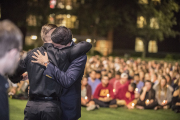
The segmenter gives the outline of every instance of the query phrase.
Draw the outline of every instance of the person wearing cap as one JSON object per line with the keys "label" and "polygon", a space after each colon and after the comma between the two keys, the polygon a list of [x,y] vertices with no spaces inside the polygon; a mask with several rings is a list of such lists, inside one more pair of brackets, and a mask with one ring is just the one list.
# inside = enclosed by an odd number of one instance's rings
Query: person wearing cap
{"label": "person wearing cap", "polygon": [[120,87],[130,83],[130,81],[128,81],[128,77],[127,73],[122,73],[121,75],[121,79],[117,81],[114,83],[114,87],[115,91],[114,90],[115,94],[116,95],[118,90]]}

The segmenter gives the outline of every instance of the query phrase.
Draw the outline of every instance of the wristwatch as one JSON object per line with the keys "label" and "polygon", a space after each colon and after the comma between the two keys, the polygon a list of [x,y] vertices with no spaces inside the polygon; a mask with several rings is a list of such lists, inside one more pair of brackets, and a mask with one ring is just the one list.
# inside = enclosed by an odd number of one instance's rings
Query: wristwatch
{"label": "wristwatch", "polygon": [[44,62],[44,65],[47,69],[47,67],[50,62],[48,61],[46,62]]}

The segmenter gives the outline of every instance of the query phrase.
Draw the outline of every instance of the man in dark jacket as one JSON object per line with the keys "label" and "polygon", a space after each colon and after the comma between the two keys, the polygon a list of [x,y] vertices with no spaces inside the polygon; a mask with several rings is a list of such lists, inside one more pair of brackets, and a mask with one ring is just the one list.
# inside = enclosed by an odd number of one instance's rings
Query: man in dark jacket
{"label": "man in dark jacket", "polygon": [[3,120],[9,120],[9,112],[8,99],[7,92],[8,86],[9,88],[8,82],[5,77],[5,74],[12,74],[15,70],[18,64],[19,54],[20,56],[20,51],[22,48],[22,34],[20,31],[14,24],[7,20],[5,20],[0,22],[0,119]]}
{"label": "man in dark jacket", "polygon": [[[84,73],[85,64],[86,64],[87,57],[85,54],[75,59],[74,61],[70,62],[66,61],[66,65],[65,67],[53,65],[55,64],[52,62],[48,62],[48,65],[44,65],[47,67],[43,74],[46,76],[50,76],[52,79],[53,80],[57,81],[60,85],[64,86],[63,91],[62,89],[62,94],[60,97],[61,102],[61,106],[63,114],[63,116],[62,114],[63,120],[75,120],[81,117],[81,80]],[[64,50],[72,46],[74,46],[74,44],[70,45],[67,41],[67,43],[62,43],[66,41],[65,39],[57,39],[55,38],[60,38],[65,34],[66,28],[59,27],[53,32],[51,37],[53,42],[57,45],[55,46]],[[41,53],[38,53],[34,58],[38,61],[32,61],[43,65],[42,63],[49,61],[47,54],[46,53],[44,57]],[[47,53],[50,51],[52,50],[47,50]],[[65,44],[64,45],[64,46],[61,45]],[[57,44],[59,43],[60,45]]]}
{"label": "man in dark jacket", "polygon": [[[21,80],[21,76],[26,70],[28,73],[30,85],[30,90],[29,95],[30,99],[27,104],[25,110],[25,120],[60,120],[61,118],[61,114],[59,96],[61,96],[62,87],[55,82],[57,81],[50,81],[51,77],[49,76],[43,76],[43,75],[45,68],[44,66],[32,63],[32,59],[33,61],[32,54],[33,56],[35,51],[39,50],[39,52],[43,53],[53,44],[49,44],[50,39],[49,39],[56,26],[52,25],[45,25],[44,27],[43,25],[41,32],[41,36],[45,44],[41,47],[32,50],[32,51],[28,52],[27,57],[23,60],[21,60],[18,68],[16,72],[17,73],[10,77],[13,83],[14,82],[18,82]],[[63,51],[56,51],[61,53],[54,54],[48,53],[50,61],[52,61],[55,65],[59,65],[54,55],[59,55],[57,56],[63,58],[67,61],[77,57],[78,56],[74,56],[80,54],[74,54],[76,51],[76,47],[78,46],[74,46],[75,50],[71,49],[61,52]],[[84,50],[89,49],[86,45],[88,44],[83,44],[84,46]],[[83,54],[83,51],[78,52]],[[43,63],[44,65],[48,63]],[[49,48],[52,49],[52,47]],[[55,47],[54,50],[56,50]]]}

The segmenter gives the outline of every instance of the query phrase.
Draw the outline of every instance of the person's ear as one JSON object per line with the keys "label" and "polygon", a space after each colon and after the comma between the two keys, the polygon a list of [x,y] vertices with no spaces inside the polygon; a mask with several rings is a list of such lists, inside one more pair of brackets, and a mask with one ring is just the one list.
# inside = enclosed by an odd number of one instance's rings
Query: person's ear
{"label": "person's ear", "polygon": [[19,52],[18,50],[14,48],[15,49],[11,49],[8,53],[10,58],[12,58],[16,56]]}

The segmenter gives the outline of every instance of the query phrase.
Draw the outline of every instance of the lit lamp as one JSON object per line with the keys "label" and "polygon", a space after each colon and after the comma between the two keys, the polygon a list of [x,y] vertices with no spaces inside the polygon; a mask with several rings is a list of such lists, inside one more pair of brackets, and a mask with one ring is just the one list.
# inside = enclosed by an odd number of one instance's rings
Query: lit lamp
{"label": "lit lamp", "polygon": [[91,43],[91,39],[86,39],[87,42]]}
{"label": "lit lamp", "polygon": [[147,99],[146,102],[146,104],[149,104],[149,99]]}
{"label": "lit lamp", "polygon": [[115,92],[115,89],[113,89],[113,92]]}
{"label": "lit lamp", "polygon": [[138,88],[137,89],[136,87],[135,92],[138,93]]}
{"label": "lit lamp", "polygon": [[74,43],[75,42],[78,40],[75,38],[72,39]]}
{"label": "lit lamp", "polygon": [[132,105],[133,109],[135,105],[133,102]]}
{"label": "lit lamp", "polygon": [[110,94],[107,94],[108,99],[110,96]]}
{"label": "lit lamp", "polygon": [[37,40],[37,36],[35,35],[31,35],[31,39],[33,40]]}
{"label": "lit lamp", "polygon": [[85,100],[89,99],[87,98],[89,97],[85,96]]}
{"label": "lit lamp", "polygon": [[167,101],[165,100],[163,100],[164,105]]}

